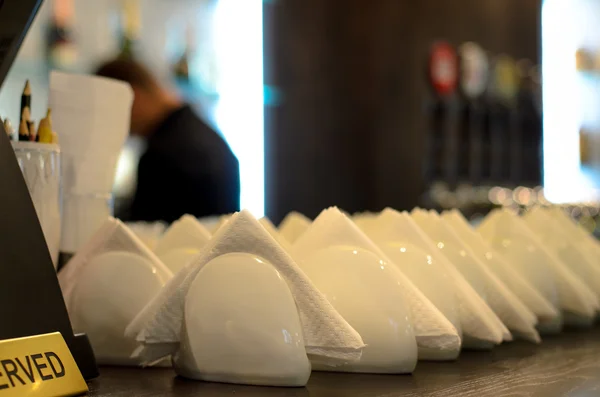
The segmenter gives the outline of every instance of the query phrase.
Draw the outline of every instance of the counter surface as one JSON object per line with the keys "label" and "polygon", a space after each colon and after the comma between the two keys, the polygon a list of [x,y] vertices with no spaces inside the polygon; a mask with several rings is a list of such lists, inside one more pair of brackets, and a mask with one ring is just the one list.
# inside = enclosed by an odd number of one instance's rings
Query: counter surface
{"label": "counter surface", "polygon": [[424,396],[430,397],[467,396],[479,397],[490,396],[591,396],[600,395],[600,327],[586,331],[573,331],[554,337],[546,337],[543,344],[537,346],[523,342],[515,342],[501,346],[490,352],[463,352],[458,361],[449,363],[421,362],[413,375],[369,375],[324,373],[314,372],[306,388],[270,388],[208,383],[191,381],[176,377],[171,369],[145,369],[105,367],[100,369],[101,377],[90,383],[90,396],[123,397],[177,396],[230,397],[294,397],[299,396],[322,397],[379,397]]}

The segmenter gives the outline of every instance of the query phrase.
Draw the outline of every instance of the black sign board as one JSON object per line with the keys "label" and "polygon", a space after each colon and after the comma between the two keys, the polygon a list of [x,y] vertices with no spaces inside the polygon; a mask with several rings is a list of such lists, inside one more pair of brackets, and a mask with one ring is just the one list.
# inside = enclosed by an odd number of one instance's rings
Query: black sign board
{"label": "black sign board", "polygon": [[[55,332],[60,332],[68,345],[85,379],[95,378],[98,373],[92,349],[85,335],[74,335],[52,261],[33,204],[10,142],[0,122],[0,320],[0,340],[44,334]],[[4,80],[14,60],[29,27],[43,0],[0,0],[0,84]]]}

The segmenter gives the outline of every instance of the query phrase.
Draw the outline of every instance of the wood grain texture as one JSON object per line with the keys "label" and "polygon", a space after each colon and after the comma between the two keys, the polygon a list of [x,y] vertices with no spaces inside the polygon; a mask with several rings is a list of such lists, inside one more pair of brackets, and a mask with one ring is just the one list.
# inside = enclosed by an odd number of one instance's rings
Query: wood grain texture
{"label": "wood grain texture", "polygon": [[506,53],[518,59],[527,58],[537,63],[540,51],[539,41],[541,0],[344,0],[284,0],[265,3],[264,31],[265,43],[265,85],[278,88],[282,101],[265,107],[265,173],[267,215],[277,224],[292,209],[314,218],[326,206],[336,205],[350,212],[382,209],[387,206],[409,210],[420,203],[425,184],[423,172],[426,150],[427,117],[424,107],[430,91],[426,76],[427,59],[430,47],[435,40],[444,39],[455,45],[474,40],[493,54]]}
{"label": "wood grain texture", "polygon": [[537,346],[521,342],[517,342],[501,346],[491,352],[464,352],[458,361],[451,363],[419,363],[414,375],[394,376],[323,373],[314,372],[306,388],[269,388],[195,382],[176,377],[171,369],[102,368],[100,378],[90,383],[90,397],[153,397],[157,396],[250,397],[415,397],[444,397],[455,396],[476,397],[495,396],[535,397],[564,396],[583,397],[600,395],[600,328],[588,331],[570,332],[554,338],[546,338],[542,345]]}

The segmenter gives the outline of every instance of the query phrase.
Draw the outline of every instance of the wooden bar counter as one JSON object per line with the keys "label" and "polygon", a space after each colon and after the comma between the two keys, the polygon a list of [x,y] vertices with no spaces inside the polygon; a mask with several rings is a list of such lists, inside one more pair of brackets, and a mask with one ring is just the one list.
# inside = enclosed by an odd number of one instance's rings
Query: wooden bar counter
{"label": "wooden bar counter", "polygon": [[458,361],[445,363],[420,362],[413,375],[374,375],[329,373],[313,372],[306,388],[271,388],[209,383],[185,380],[176,376],[172,369],[147,369],[104,367],[100,369],[101,376],[89,384],[91,397],[155,397],[159,396],[242,397],[294,397],[299,396],[322,397],[385,397],[418,396],[437,397],[466,396],[480,397],[489,396],[541,396],[571,396],[575,397],[600,396],[600,326],[590,330],[566,332],[558,336],[544,338],[544,342],[538,346],[522,342],[509,343],[498,347],[490,352],[463,352]]}

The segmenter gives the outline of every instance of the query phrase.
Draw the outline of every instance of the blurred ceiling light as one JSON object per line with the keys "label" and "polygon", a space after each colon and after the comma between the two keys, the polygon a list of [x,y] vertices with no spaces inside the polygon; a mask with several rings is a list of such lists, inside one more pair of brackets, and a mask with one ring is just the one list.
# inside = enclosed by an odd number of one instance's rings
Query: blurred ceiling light
{"label": "blurred ceiling light", "polygon": [[495,186],[497,187],[493,187],[489,190],[488,197],[489,201],[494,204],[499,205],[501,204],[504,197],[501,196],[503,192],[503,188]]}
{"label": "blurred ceiling light", "polygon": [[532,194],[531,190],[525,187],[519,186],[513,192],[513,200],[518,204],[526,206],[530,204],[531,200]]}
{"label": "blurred ceiling light", "polygon": [[510,206],[514,204],[514,201],[512,197],[512,192],[510,189],[506,188],[502,188],[498,195],[498,199],[503,206]]}

